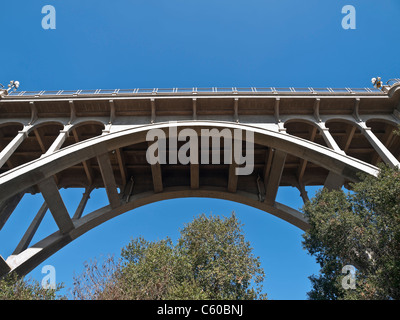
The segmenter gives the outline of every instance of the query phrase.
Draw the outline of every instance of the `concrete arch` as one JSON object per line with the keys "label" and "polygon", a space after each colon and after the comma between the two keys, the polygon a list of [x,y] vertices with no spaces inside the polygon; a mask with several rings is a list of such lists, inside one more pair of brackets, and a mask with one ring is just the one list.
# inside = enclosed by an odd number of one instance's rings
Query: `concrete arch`
{"label": "concrete arch", "polygon": [[397,94],[395,93],[400,94],[400,84],[399,82],[394,84],[390,87],[390,88],[388,92],[388,96],[391,98],[392,98]]}
{"label": "concrete arch", "polygon": [[[63,143],[58,147],[60,148],[64,148],[68,145],[77,143],[88,138],[82,138],[79,132],[82,129],[87,126],[95,126],[99,128],[99,132],[96,132],[93,136],[100,136],[105,128],[105,124],[99,120],[85,119],[84,120],[75,122],[64,127],[64,131],[66,135],[65,135]],[[71,137],[69,142],[68,138],[69,140],[69,135]]]}
{"label": "concrete arch", "polygon": [[355,119],[351,118],[347,119],[344,117],[341,118],[337,117],[330,117],[325,119],[325,124],[328,128],[330,122],[339,122],[348,124],[355,127],[360,130],[364,129],[363,128]]}
{"label": "concrete arch", "polygon": [[[300,137],[306,133],[302,129],[308,130],[305,139],[319,144],[324,146],[328,146],[323,130],[324,126],[322,126],[314,120],[302,117],[300,118],[292,118],[288,119],[284,122],[284,126],[286,129],[286,133],[292,134],[292,135]],[[299,130],[300,128],[300,133],[298,130],[296,133],[296,129]]]}
{"label": "concrete arch", "polygon": [[274,215],[304,230],[309,228],[308,223],[301,213],[280,203],[276,203],[272,206],[264,203],[259,202],[256,196],[242,192],[235,194],[216,188],[204,188],[197,190],[181,187],[183,188],[172,188],[161,193],[143,193],[132,196],[129,202],[125,203],[116,209],[106,206],[87,214],[78,220],[74,220],[75,229],[68,234],[62,234],[59,230],[17,255],[11,255],[5,262],[12,268],[10,270],[22,275],[29,272],[42,262],[59,250],[71,242],[92,229],[99,226],[113,218],[142,206],[163,200],[192,197],[223,199],[247,205],[256,208]]}
{"label": "concrete arch", "polygon": [[0,127],[7,126],[11,124],[12,125],[19,125],[23,127],[27,125],[27,122],[22,121],[18,119],[1,119],[0,122]]}
{"label": "concrete arch", "polygon": [[[88,139],[44,155],[40,158],[10,170],[0,175],[0,203],[22,192],[28,188],[38,185],[47,203],[57,207],[62,200],[53,176],[65,169],[97,156],[98,160],[109,161],[108,154],[117,148],[122,148],[129,145],[146,142],[146,136],[150,129],[163,129],[168,137],[170,128],[182,129],[189,128],[195,130],[199,135],[202,129],[221,129],[240,130],[250,132],[254,135],[254,143],[274,149],[278,153],[283,154],[288,153],[314,163],[350,181],[357,181],[359,172],[377,176],[380,170],[376,167],[331,149],[298,137],[275,131],[238,123],[215,121],[184,121],[171,123],[160,123],[142,126],[106,134]],[[260,200],[257,194],[245,191],[228,192],[229,190],[211,185],[201,185],[198,189],[193,189],[189,186],[177,186],[165,188],[160,191],[144,192],[132,195],[127,202],[122,200],[121,194],[115,193],[113,197],[109,196],[110,204],[87,215],[72,220],[67,211],[61,207],[58,213],[52,213],[60,230],[30,247],[8,258],[5,262],[0,260],[0,271],[6,269],[23,274],[28,272],[54,253],[81,235],[114,217],[143,205],[154,202],[169,199],[187,197],[197,197],[220,198],[245,204],[270,213],[304,230],[308,228],[308,223],[300,212],[275,201],[269,202]],[[244,138],[248,138],[247,134],[243,134]]]}
{"label": "concrete arch", "polygon": [[14,126],[20,126],[20,130],[22,130],[24,126],[25,125],[21,122],[15,121],[10,121],[12,122],[8,122],[0,123],[0,129],[5,128],[3,127]]}
{"label": "concrete arch", "polygon": [[26,133],[29,134],[34,130],[36,130],[43,127],[54,125],[62,127],[64,127],[65,124],[61,121],[53,120],[49,121],[47,120],[43,120],[45,121],[40,121],[36,122],[27,129]]}
{"label": "concrete arch", "polygon": [[105,128],[106,124],[100,120],[88,119],[79,119],[72,123],[69,129],[70,130],[76,129],[83,126],[88,125],[98,125],[103,127],[103,129]]}
{"label": "concrete arch", "polygon": [[358,172],[362,171],[376,176],[379,172],[378,168],[357,159],[352,158],[328,148],[300,138],[270,130],[247,125],[207,121],[185,121],[173,123],[163,123],[142,126],[92,138],[61,149],[24,165],[6,172],[0,176],[0,202],[30,186],[35,185],[70,166],[100,155],[131,144],[145,142],[147,132],[152,129],[168,129],[171,125],[180,128],[191,128],[198,131],[202,129],[223,128],[245,130],[254,132],[254,143],[266,146],[289,153],[319,165],[352,181],[358,181]]}
{"label": "concrete arch", "polygon": [[368,120],[365,121],[366,125],[369,126],[368,123],[373,122],[379,122],[387,124],[394,127],[398,127],[399,126],[399,122],[397,122],[394,120],[385,118],[369,117]]}
{"label": "concrete arch", "polygon": [[298,122],[299,123],[303,123],[316,127],[317,129],[321,129],[320,128],[316,122],[310,118],[311,119],[308,119],[304,117],[292,117],[294,118],[289,118],[284,121],[284,126],[286,126],[286,124]]}

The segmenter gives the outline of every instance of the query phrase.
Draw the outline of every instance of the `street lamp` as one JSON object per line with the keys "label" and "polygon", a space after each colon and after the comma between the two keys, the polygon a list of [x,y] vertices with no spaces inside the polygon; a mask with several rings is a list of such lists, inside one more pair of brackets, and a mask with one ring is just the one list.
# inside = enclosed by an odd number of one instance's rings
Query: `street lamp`
{"label": "street lamp", "polygon": [[21,82],[12,80],[8,85],[8,88],[6,89],[1,89],[5,87],[0,83],[1,88],[0,88],[0,95],[4,95],[2,94],[8,95],[11,90],[16,91],[19,87]]}
{"label": "street lamp", "polygon": [[20,84],[19,81],[16,81],[12,80],[12,82],[11,80],[9,85],[8,83],[8,87],[7,92],[9,93],[11,90],[16,91],[19,87]]}
{"label": "street lamp", "polygon": [[378,89],[382,87],[383,83],[382,85],[381,77],[376,77],[378,78],[372,78],[371,81],[374,86],[374,87],[378,88]]}

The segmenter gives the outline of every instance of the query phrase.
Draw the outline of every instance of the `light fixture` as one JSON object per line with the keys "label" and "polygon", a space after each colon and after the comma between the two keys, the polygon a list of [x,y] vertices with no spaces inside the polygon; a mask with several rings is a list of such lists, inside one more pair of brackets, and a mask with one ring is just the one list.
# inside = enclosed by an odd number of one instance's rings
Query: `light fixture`
{"label": "light fixture", "polygon": [[[19,88],[20,84],[20,82],[18,81],[11,80],[9,84],[8,85],[8,89],[5,90],[5,94],[8,94],[11,90],[15,91]],[[4,86],[0,84],[3,89],[4,87]]]}
{"label": "light fixture", "polygon": [[381,77],[377,77],[376,79],[375,77],[371,79],[371,81],[374,86],[374,87],[379,88],[383,87],[382,86],[382,84]]}

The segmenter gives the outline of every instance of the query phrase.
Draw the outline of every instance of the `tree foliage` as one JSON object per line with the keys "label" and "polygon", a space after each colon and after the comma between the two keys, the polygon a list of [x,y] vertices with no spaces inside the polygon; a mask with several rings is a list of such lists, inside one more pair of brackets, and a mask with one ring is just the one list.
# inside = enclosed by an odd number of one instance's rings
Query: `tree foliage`
{"label": "tree foliage", "polygon": [[58,284],[55,289],[46,289],[41,286],[36,280],[27,280],[22,277],[18,277],[15,273],[8,275],[0,280],[0,300],[56,300],[65,299],[65,297],[58,294],[64,285]]}
{"label": "tree foliage", "polygon": [[[303,210],[310,223],[310,228],[304,235],[303,245],[321,266],[320,275],[310,277],[312,289],[308,294],[310,299],[400,299],[400,173],[398,169],[391,169],[382,165],[378,178],[365,175],[361,176],[361,182],[351,184],[351,192],[320,190],[311,201],[305,204]],[[345,289],[342,285],[343,278],[342,269],[345,265],[351,265],[356,268],[355,281],[356,289]]]}
{"label": "tree foliage", "polygon": [[[200,215],[190,223],[185,225],[176,244],[169,238],[158,241],[150,242],[140,237],[132,240],[122,251],[120,259],[109,258],[100,266],[96,263],[87,264],[84,274],[75,277],[74,298],[79,299],[149,299],[154,300],[187,299],[265,299],[267,294],[262,294],[262,283],[264,279],[264,272],[260,265],[259,257],[254,257],[249,243],[245,239],[241,225],[234,214],[229,217],[221,218],[217,216],[210,216]],[[99,283],[97,279],[103,279]]]}

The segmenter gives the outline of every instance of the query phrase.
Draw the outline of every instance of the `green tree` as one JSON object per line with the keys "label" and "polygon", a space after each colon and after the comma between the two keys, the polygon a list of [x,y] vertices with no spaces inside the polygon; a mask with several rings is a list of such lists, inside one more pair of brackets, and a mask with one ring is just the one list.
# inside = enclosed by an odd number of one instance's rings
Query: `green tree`
{"label": "green tree", "polygon": [[65,299],[64,296],[59,295],[59,291],[63,288],[63,284],[58,284],[55,289],[45,289],[35,280],[27,280],[22,277],[19,277],[15,274],[10,274],[0,279],[0,300],[54,300]]}
{"label": "green tree", "polygon": [[[75,278],[74,295],[75,299],[149,299],[154,300],[177,299],[265,299],[267,294],[262,294],[262,283],[264,279],[264,272],[260,265],[259,257],[254,257],[249,243],[245,239],[241,225],[234,214],[229,217],[221,218],[217,216],[210,216],[200,215],[181,230],[180,237],[175,245],[169,238],[153,242],[147,241],[140,237],[133,240],[122,250],[120,260],[109,259],[99,268],[97,263],[88,264],[84,273]],[[98,279],[108,279],[99,284]]]}
{"label": "green tree", "polygon": [[[308,294],[310,299],[400,299],[400,173],[398,169],[393,169],[380,165],[381,170],[378,177],[363,175],[360,182],[351,184],[351,192],[320,190],[312,200],[304,205],[303,210],[310,223],[310,228],[304,235],[303,245],[321,266],[320,275],[310,277],[312,289]],[[356,268],[355,279],[356,289],[344,289],[342,283],[344,276],[341,269],[346,265],[351,265]]]}

